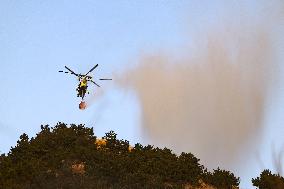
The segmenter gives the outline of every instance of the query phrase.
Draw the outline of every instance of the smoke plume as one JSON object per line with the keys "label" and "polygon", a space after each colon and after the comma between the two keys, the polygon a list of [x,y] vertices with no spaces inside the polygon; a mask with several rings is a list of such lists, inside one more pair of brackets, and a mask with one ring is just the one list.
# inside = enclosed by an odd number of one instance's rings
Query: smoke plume
{"label": "smoke plume", "polygon": [[162,147],[166,146],[178,152],[184,151],[194,153],[208,168],[215,168],[219,166],[233,169],[243,163],[250,154],[248,152],[253,150],[255,144],[260,141],[268,94],[270,90],[272,73],[275,68],[274,49],[271,26],[267,26],[262,22],[253,24],[246,22],[246,18],[240,18],[241,22],[229,24],[212,29],[204,35],[197,36],[202,40],[196,40],[194,44],[194,54],[183,49],[183,53],[171,54],[153,53],[141,56],[138,65],[122,74],[115,79],[120,81],[119,85],[125,89],[134,89],[140,101],[143,132],[148,141]]}

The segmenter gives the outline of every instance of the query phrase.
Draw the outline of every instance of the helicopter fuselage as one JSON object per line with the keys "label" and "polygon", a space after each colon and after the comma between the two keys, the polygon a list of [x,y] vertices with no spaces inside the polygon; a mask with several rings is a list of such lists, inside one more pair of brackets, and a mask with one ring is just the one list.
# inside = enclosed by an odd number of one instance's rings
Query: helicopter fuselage
{"label": "helicopter fuselage", "polygon": [[77,97],[81,97],[82,99],[83,100],[87,91],[88,85],[88,81],[86,77],[82,78],[79,78],[80,83],[79,84],[76,90],[77,90],[78,94],[77,93]]}

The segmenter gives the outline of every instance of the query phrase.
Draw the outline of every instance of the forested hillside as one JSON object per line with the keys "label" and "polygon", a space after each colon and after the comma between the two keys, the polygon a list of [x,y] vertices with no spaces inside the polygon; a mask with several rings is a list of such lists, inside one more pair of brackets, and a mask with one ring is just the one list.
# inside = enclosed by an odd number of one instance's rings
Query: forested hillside
{"label": "forested hillside", "polygon": [[[129,189],[142,188],[218,188],[222,189],[235,188],[239,186],[240,179],[230,172],[218,168],[212,172],[207,171],[205,167],[199,163],[199,159],[190,153],[183,153],[178,156],[169,149],[165,148],[164,149],[156,148],[150,145],[144,146],[138,143],[130,147],[128,140],[119,140],[113,130],[108,133],[101,139],[97,139],[92,128],[88,128],[83,125],[73,125],[68,126],[63,123],[58,123],[55,127],[41,126],[41,130],[35,137],[29,138],[26,134],[22,134],[15,147],[12,147],[8,154],[2,154],[0,160],[0,188],[7,189],[36,189],[40,188],[45,189],[63,189],[82,188],[86,189],[99,188],[129,188]],[[262,178],[258,178],[253,181],[256,187],[262,183]],[[279,177],[283,182],[283,177]]]}

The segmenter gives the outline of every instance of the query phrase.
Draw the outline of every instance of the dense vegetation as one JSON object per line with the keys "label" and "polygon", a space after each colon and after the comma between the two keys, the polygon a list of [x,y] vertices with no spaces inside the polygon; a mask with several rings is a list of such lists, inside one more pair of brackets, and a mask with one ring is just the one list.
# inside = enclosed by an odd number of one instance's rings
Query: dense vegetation
{"label": "dense vegetation", "polygon": [[284,189],[284,178],[282,177],[278,174],[272,174],[271,171],[267,170],[264,170],[260,175],[260,177],[255,178],[257,179],[252,179],[253,186],[255,186],[259,188],[260,189]]}
{"label": "dense vegetation", "polygon": [[[69,127],[63,123],[58,123],[55,127],[41,126],[41,131],[34,137],[30,139],[26,134],[21,135],[16,146],[12,148],[8,154],[2,154],[0,158],[0,188],[11,189],[51,189],[58,188],[62,189],[83,188],[87,189],[96,188],[129,188],[133,189],[138,188],[184,188],[190,186],[197,187],[204,183],[222,189],[227,189],[238,186],[240,181],[231,172],[219,169],[209,172],[200,164],[198,159],[192,153],[183,153],[178,156],[169,149],[165,148],[164,149],[156,148],[150,145],[144,146],[138,143],[131,148],[127,140],[121,140],[117,139],[117,135],[112,131],[108,133],[99,141],[94,134],[92,128],[88,128],[83,125],[70,125]],[[261,189],[266,187],[263,180],[267,179],[266,171],[261,177],[253,180],[254,186],[258,186]],[[283,178],[279,178],[283,183]]]}

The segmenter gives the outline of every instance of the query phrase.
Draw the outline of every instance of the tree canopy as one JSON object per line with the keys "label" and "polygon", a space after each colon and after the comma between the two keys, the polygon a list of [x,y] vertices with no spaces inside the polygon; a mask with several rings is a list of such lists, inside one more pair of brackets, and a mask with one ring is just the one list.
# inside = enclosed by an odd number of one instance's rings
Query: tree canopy
{"label": "tree canopy", "polygon": [[204,182],[218,188],[227,188],[238,187],[240,180],[232,173],[218,168],[211,173],[200,164],[200,160],[190,153],[183,152],[178,156],[167,148],[162,149],[149,145],[144,146],[138,143],[130,147],[128,140],[118,139],[116,133],[112,131],[106,133],[102,139],[98,139],[94,134],[93,129],[80,125],[71,124],[70,126],[59,122],[56,126],[52,127],[47,125],[41,126],[41,130],[36,136],[31,138],[25,133],[20,136],[16,146],[11,148],[8,154],[2,154],[0,158],[0,188],[10,189],[36,189],[41,188],[45,189],[54,188],[84,188],[88,189],[95,188],[129,188],[133,189],[137,188],[184,188],[187,186],[197,187]]}
{"label": "tree canopy", "polygon": [[272,174],[271,171],[266,169],[259,175],[261,176],[254,179],[252,179],[253,186],[255,186],[259,188],[260,189],[283,189],[284,187],[284,178],[282,177],[278,174]]}

